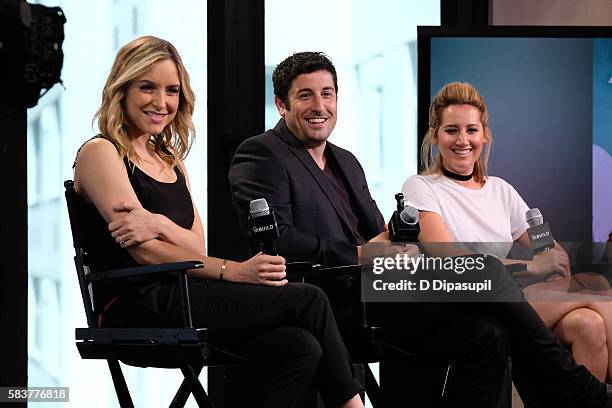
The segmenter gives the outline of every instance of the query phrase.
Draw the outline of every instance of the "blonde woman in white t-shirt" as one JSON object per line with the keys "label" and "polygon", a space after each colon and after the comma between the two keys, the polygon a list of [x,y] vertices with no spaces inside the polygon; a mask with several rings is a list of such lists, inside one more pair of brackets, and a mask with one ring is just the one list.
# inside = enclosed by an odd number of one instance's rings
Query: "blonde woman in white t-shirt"
{"label": "blonde woman in white t-shirt", "polygon": [[[421,148],[424,172],[407,180],[402,189],[407,203],[419,209],[421,231],[418,240],[424,243],[443,242],[482,243],[473,250],[495,255],[505,264],[526,263],[526,269],[514,274],[525,277],[541,277],[542,282],[533,284],[524,289],[526,296],[533,306],[545,323],[563,343],[570,345],[576,362],[585,366],[599,379],[612,378],[612,302],[597,302],[595,296],[570,291],[578,280],[583,286],[598,290],[597,295],[611,295],[609,283],[602,277],[584,274],[571,277],[568,254],[558,245],[526,262],[505,259],[513,241],[531,249],[525,218],[525,213],[529,208],[513,187],[503,179],[486,175],[492,137],[488,124],[487,107],[479,91],[469,84],[455,82],[444,86],[433,100],[429,113],[429,128]],[[564,293],[563,301],[541,301],[543,293]],[[438,151],[432,151],[435,144]]]}

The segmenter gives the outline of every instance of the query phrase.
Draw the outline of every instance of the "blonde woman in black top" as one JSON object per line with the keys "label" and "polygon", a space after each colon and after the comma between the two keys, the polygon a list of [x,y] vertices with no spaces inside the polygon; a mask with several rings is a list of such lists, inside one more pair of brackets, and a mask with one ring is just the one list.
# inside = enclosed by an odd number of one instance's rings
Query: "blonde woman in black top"
{"label": "blonde woman in black top", "polygon": [[[353,379],[350,359],[340,337],[327,298],[318,288],[304,284],[288,284],[283,257],[259,254],[242,263],[206,256],[203,224],[191,198],[187,173],[183,162],[194,134],[192,119],[195,98],[189,83],[189,77],[174,46],[163,39],[147,36],[133,40],[119,51],[103,91],[101,107],[97,113],[100,135],[85,143],[78,154],[75,166],[75,187],[82,200],[89,204],[85,219],[93,267],[98,270],[134,265],[190,260],[202,260],[205,268],[192,271],[191,276],[197,279],[190,286],[194,326],[209,328],[209,342],[229,349],[259,363],[266,374],[259,380],[260,404],[265,407],[296,407],[314,381],[328,406],[364,407],[358,393],[362,388]],[[94,298],[102,326],[164,326],[182,323],[180,295],[174,282],[132,282],[119,286],[95,286]]]}

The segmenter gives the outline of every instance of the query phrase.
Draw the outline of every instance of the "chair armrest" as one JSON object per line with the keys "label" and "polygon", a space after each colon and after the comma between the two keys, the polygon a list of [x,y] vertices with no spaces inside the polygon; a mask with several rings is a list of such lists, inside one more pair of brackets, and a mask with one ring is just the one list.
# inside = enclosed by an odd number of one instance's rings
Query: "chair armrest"
{"label": "chair armrest", "polygon": [[111,279],[118,279],[123,278],[157,274],[178,271],[186,271],[190,269],[197,269],[203,267],[203,263],[199,261],[184,261],[182,262],[167,263],[151,265],[143,265],[134,267],[117,269],[100,272],[95,272],[90,275],[89,280],[92,281],[101,281]]}
{"label": "chair armrest", "polygon": [[118,342],[127,343],[169,344],[192,343],[198,343],[206,341],[207,335],[207,328],[202,328],[198,329],[192,328],[75,328],[75,340],[90,341],[96,344],[110,344]]}
{"label": "chair armrest", "polygon": [[200,261],[184,261],[179,262],[150,265],[142,265],[135,267],[118,269],[92,273],[89,277],[89,282],[101,281],[113,279],[130,278],[156,275],[159,274],[166,274],[170,272],[180,272],[177,275],[180,286],[181,299],[183,308],[184,320],[185,327],[192,328],[192,321],[187,277],[186,270],[202,268],[204,264]]}
{"label": "chair armrest", "polygon": [[337,320],[343,322],[342,325],[348,325],[354,327],[365,327],[369,326],[367,319],[365,303],[361,302],[362,296],[362,265],[347,265],[343,266],[326,268],[310,271],[304,274],[303,282],[311,283],[319,287],[326,293],[328,297]]}
{"label": "chair armrest", "polygon": [[341,276],[347,276],[359,279],[361,276],[361,269],[362,265],[346,265],[343,266],[324,268],[313,270],[308,271],[304,273],[304,277],[305,281],[314,281],[329,278]]}
{"label": "chair armrest", "polygon": [[319,264],[308,262],[291,262],[286,264],[286,269],[287,277],[288,281],[293,282],[305,282],[305,275],[309,273],[314,270],[321,268],[321,265]]}
{"label": "chair armrest", "polygon": [[341,276],[347,276],[352,279],[359,279],[361,276],[361,269],[362,265],[347,265],[334,267],[322,268],[320,264],[318,264],[307,262],[293,262],[287,264],[287,273],[289,282],[315,282],[318,280]]}
{"label": "chair armrest", "polygon": [[322,268],[321,267],[321,265],[317,263],[307,262],[291,262],[286,264],[286,270],[288,273],[291,272],[301,272],[313,270]]}

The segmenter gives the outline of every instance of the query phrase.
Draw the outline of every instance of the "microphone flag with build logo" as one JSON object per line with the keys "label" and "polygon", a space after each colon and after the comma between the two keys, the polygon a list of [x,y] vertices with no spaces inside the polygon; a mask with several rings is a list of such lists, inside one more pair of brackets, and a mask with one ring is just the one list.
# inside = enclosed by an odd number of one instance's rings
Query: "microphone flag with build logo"
{"label": "microphone flag with build logo", "polygon": [[402,193],[399,193],[394,196],[397,202],[397,209],[393,214],[388,224],[390,240],[393,242],[416,242],[420,232],[419,221],[419,213],[417,209],[413,207],[405,205],[403,201],[404,197]]}
{"label": "microphone flag with build logo", "polygon": [[538,254],[553,248],[555,244],[553,236],[550,227],[548,223],[543,223],[543,216],[538,208],[534,208],[526,211],[526,220],[530,227],[527,231],[533,249],[534,255]]}
{"label": "microphone flag with build logo", "polygon": [[279,232],[274,212],[269,207],[267,201],[263,198],[250,201],[250,213],[249,224],[251,231],[258,242],[260,251],[269,255],[279,255],[276,246],[276,241],[279,237]]}

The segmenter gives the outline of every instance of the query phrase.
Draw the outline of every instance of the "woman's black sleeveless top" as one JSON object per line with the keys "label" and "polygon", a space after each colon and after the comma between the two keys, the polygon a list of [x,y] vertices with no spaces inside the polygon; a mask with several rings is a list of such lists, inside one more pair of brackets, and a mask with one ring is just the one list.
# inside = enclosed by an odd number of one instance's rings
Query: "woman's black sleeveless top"
{"label": "woman's black sleeveless top", "polygon": [[[157,181],[142,171],[126,158],[124,159],[129,179],[138,199],[144,208],[153,213],[162,214],[179,226],[186,229],[191,229],[194,221],[194,209],[185,178],[178,166],[173,167],[178,179],[173,183],[166,183]],[[105,270],[137,266],[137,262],[129,255],[128,251],[120,247],[111,236],[108,228],[108,224],[92,203],[83,205],[82,221],[85,227],[85,241],[87,246],[89,261],[92,271],[96,272]],[[96,283],[93,288],[95,310],[100,311],[114,297],[130,290],[147,285],[159,280],[159,276],[148,278],[118,280]]]}

